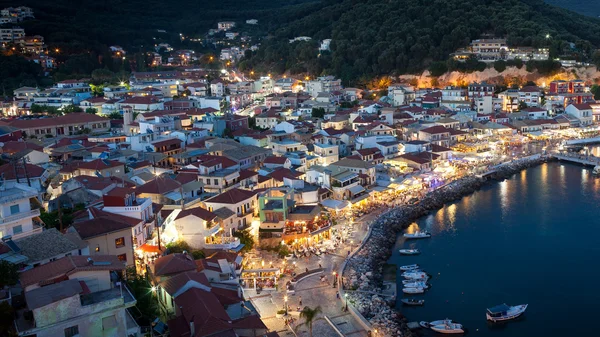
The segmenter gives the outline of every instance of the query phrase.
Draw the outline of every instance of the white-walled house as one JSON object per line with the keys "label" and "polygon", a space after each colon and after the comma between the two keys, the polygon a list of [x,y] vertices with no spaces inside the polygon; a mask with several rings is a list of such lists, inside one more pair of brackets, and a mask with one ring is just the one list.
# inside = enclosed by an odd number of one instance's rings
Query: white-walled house
{"label": "white-walled house", "polygon": [[242,229],[249,226],[253,219],[257,204],[257,192],[235,188],[234,188],[204,201],[205,208],[212,212],[215,212],[222,208],[226,208],[235,213],[235,216],[230,219],[230,223],[223,223],[224,231]]}
{"label": "white-walled house", "polygon": [[34,188],[21,184],[13,184],[10,188],[3,187],[0,190],[0,238],[6,236],[12,236],[13,241],[42,231],[41,221],[39,221],[40,209],[31,209],[30,199],[38,197],[38,193]]}
{"label": "white-walled house", "polygon": [[565,110],[566,113],[571,115],[579,119],[581,123],[581,126],[587,126],[593,124],[593,110],[590,104],[586,103],[582,104],[570,104]]}

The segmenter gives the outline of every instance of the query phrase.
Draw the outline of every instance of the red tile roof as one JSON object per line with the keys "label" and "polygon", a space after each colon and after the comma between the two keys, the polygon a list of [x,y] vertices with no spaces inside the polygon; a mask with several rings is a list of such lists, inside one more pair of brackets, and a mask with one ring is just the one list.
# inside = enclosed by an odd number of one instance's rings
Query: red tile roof
{"label": "red tile roof", "polygon": [[136,193],[141,194],[141,193],[154,194],[165,194],[171,192],[180,188],[182,184],[173,179],[166,177],[158,177],[136,188]]}
{"label": "red tile roof", "polygon": [[443,126],[438,126],[440,125],[436,126],[435,126],[420,130],[420,131],[431,134],[436,134],[447,133],[451,130]]}
{"label": "red tile roof", "polygon": [[0,175],[3,175],[4,179],[9,180],[14,180],[18,177],[20,179],[25,179],[28,177],[33,178],[37,178],[42,176],[46,170],[40,166],[29,164],[22,165],[17,165],[16,170],[17,175],[15,175],[15,168],[10,164],[5,164],[0,167]]}
{"label": "red tile roof", "polygon": [[180,139],[176,138],[170,138],[172,139],[161,140],[150,143],[156,148],[158,148],[164,146],[177,145],[181,146],[182,141]]}
{"label": "red tile roof", "polygon": [[184,218],[191,215],[196,216],[196,217],[206,221],[209,222],[213,220],[217,217],[217,215],[203,208],[199,207],[194,207],[196,208],[192,208],[184,210],[179,213],[175,219],[176,220]]}
{"label": "red tile roof", "polygon": [[80,162],[78,166],[79,169],[96,170],[98,171],[111,168],[122,166],[124,167],[124,164],[120,162],[102,159],[97,159],[87,162]]}
{"label": "red tile roof", "polygon": [[[115,270],[125,270],[125,263],[119,260],[116,256],[110,255],[95,255],[93,256],[67,256],[23,272],[19,276],[21,284],[23,288],[36,284],[43,285],[52,284],[55,279],[59,278],[62,280],[64,276],[68,276],[80,271]],[[88,258],[92,258],[92,262],[88,262]]]}
{"label": "red tile roof", "polygon": [[106,122],[108,123],[109,119],[98,116],[94,114],[80,113],[71,113],[66,115],[52,118],[33,119],[23,120],[16,119],[9,122],[9,125],[21,129],[64,126],[74,124],[97,123]]}
{"label": "red tile roof", "polygon": [[270,176],[275,180],[282,182],[285,178],[296,180],[300,177],[304,174],[302,172],[292,171],[290,169],[284,168],[278,168],[270,173],[269,176]]}
{"label": "red tile roof", "polygon": [[[141,223],[143,220],[112,213],[100,210],[94,207],[91,207],[87,209],[91,214],[93,218],[86,220],[74,222],[72,226],[75,229],[82,239],[92,238],[97,236],[129,229]],[[85,210],[80,213],[76,213],[73,217],[81,216],[85,219],[87,212]]]}
{"label": "red tile roof", "polygon": [[266,158],[265,157],[264,163],[267,164],[278,164],[282,165],[285,164],[288,159],[287,157],[282,157],[284,156],[279,157],[275,156],[270,156]]}
{"label": "red tile roof", "polygon": [[589,103],[585,103],[583,104],[572,104],[576,109],[581,110],[592,110],[592,108]]}
{"label": "red tile roof", "polygon": [[249,199],[255,196],[257,192],[235,188],[234,188],[211,198],[204,202],[209,203],[236,204]]}
{"label": "red tile roof", "polygon": [[150,96],[139,96],[128,98],[121,102],[119,103],[122,104],[144,104],[148,105],[150,104],[159,103],[160,102],[158,97],[153,96],[149,95]]}
{"label": "red tile roof", "polygon": [[238,180],[239,181],[253,177],[258,175],[258,173],[250,170],[244,169],[239,171],[239,175]]}
{"label": "red tile roof", "polygon": [[177,275],[172,277],[161,283],[162,288],[168,293],[172,296],[173,295],[190,281],[193,281],[205,286],[205,287],[210,288],[210,284],[206,276],[202,273],[194,271],[189,271]]}
{"label": "red tile roof", "polygon": [[195,271],[197,267],[195,262],[193,258],[190,254],[176,253],[164,256],[157,259],[152,266],[154,276],[160,276],[171,275],[180,273],[188,271]]}
{"label": "red tile roof", "polygon": [[13,154],[24,150],[29,149],[40,151],[43,151],[43,147],[39,145],[30,142],[22,141],[6,141],[1,148],[3,153]]}

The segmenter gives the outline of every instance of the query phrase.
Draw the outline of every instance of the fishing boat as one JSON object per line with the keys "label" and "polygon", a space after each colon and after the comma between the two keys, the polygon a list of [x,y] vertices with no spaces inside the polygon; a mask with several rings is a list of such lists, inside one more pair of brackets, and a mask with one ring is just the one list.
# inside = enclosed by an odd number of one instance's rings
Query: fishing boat
{"label": "fishing boat", "polygon": [[403,287],[403,292],[407,294],[420,294],[425,292],[425,289],[420,287],[415,287],[411,288],[405,287],[404,289]]}
{"label": "fishing boat", "polygon": [[445,318],[447,319],[442,320],[438,320],[434,321],[428,323],[430,327],[431,326],[440,325],[454,323],[451,319]]}
{"label": "fishing boat", "polygon": [[402,280],[403,285],[406,286],[408,284],[416,282],[426,282],[430,279],[427,277],[426,278],[418,279],[408,279]]}
{"label": "fishing boat", "polygon": [[447,323],[436,325],[431,325],[430,328],[434,331],[444,334],[461,334],[465,332],[462,325],[457,323],[445,322]]}
{"label": "fishing boat", "polygon": [[404,272],[406,273],[402,273],[401,276],[407,279],[418,280],[424,280],[428,278],[429,276],[424,272]]}
{"label": "fishing boat", "polygon": [[503,321],[513,319],[518,317],[524,313],[527,308],[528,304],[519,305],[515,306],[509,306],[505,303],[491,308],[488,308],[486,313],[487,319],[493,322]]}
{"label": "fishing boat", "polygon": [[401,249],[399,250],[400,254],[405,255],[416,255],[420,254],[420,251],[417,249]]}
{"label": "fishing boat", "polygon": [[404,305],[413,306],[420,306],[424,305],[425,300],[421,299],[408,299],[404,298],[406,299],[401,299],[401,301]]}
{"label": "fishing boat", "polygon": [[430,287],[428,283],[423,281],[419,281],[413,280],[413,282],[407,283],[405,285],[403,281],[403,286],[409,288],[416,288],[420,287],[426,289],[427,289]]}
{"label": "fishing boat", "polygon": [[417,231],[413,233],[405,233],[403,236],[408,239],[415,239],[430,238],[431,236],[432,235],[428,232],[421,231]]}
{"label": "fishing boat", "polygon": [[414,270],[419,268],[419,265],[417,264],[410,264],[412,265],[407,265],[399,267],[400,270],[405,271]]}

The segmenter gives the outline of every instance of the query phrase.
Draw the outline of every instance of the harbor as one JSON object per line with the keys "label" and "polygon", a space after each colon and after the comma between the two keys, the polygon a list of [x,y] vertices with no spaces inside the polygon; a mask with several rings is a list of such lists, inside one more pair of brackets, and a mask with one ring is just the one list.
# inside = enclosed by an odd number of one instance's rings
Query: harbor
{"label": "harbor", "polygon": [[[600,180],[592,176],[591,171],[570,163],[557,161],[526,169],[503,181],[484,186],[478,191],[416,220],[404,232],[399,233],[388,263],[395,263],[398,267],[416,264],[432,276],[428,281],[432,286],[426,292],[416,295],[399,295],[396,307],[412,328],[427,336],[439,334],[428,329],[417,328],[415,322],[441,320],[448,317],[468,330],[470,336],[582,336],[593,335],[593,328],[587,325],[547,324],[548,317],[559,317],[564,321],[593,320],[593,304],[599,295],[595,285],[596,271],[585,267],[594,265],[597,254],[596,236],[599,232],[595,220],[600,214],[597,206],[600,201]],[[587,270],[586,277],[578,282],[578,293],[585,296],[576,296],[566,288],[560,278],[549,277],[558,265],[568,264],[575,270]],[[414,233],[418,231],[431,232],[431,238],[423,240],[407,240],[403,233]],[[424,299],[424,306],[403,305],[401,298]],[[399,249],[418,249],[422,254],[413,256],[400,255]],[[515,319],[501,322],[499,317],[510,316],[516,313]],[[587,233],[585,237],[579,236],[578,231]],[[534,215],[530,209],[537,209]],[[399,269],[398,275],[405,273]]]}

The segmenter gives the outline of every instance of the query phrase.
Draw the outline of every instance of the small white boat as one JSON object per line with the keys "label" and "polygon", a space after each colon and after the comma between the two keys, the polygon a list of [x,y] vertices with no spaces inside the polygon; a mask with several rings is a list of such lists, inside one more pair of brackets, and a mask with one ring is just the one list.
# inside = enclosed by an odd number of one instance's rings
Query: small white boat
{"label": "small white boat", "polygon": [[414,281],[412,282],[404,284],[403,282],[403,286],[409,288],[421,288],[428,289],[429,287],[430,286],[426,282],[418,281]]}
{"label": "small white boat", "polygon": [[399,267],[400,270],[405,271],[414,270],[419,268],[419,265],[417,264],[413,264],[411,265],[407,265]]}
{"label": "small white boat", "polygon": [[422,279],[408,279],[402,280],[403,285],[406,286],[408,284],[416,282],[424,282],[428,281],[429,278],[426,278]]}
{"label": "small white boat", "polygon": [[401,275],[401,276],[407,279],[418,280],[424,280],[429,278],[429,274],[428,276],[425,272],[406,272],[402,274]]}
{"label": "small white boat", "polygon": [[600,175],[600,166],[598,165],[596,165],[593,169],[592,174],[595,175]]}
{"label": "small white boat", "polygon": [[457,323],[447,323],[443,324],[437,325],[432,325],[430,328],[434,331],[445,334],[461,334],[465,332],[462,325]]}
{"label": "small white boat", "polygon": [[442,320],[438,320],[427,323],[431,326],[440,325],[454,323],[451,319],[445,318],[447,319]]}
{"label": "small white boat", "polygon": [[432,235],[428,232],[420,231],[416,231],[416,232],[409,234],[410,233],[405,233],[403,236],[408,239],[415,239],[430,238],[431,236]]}
{"label": "small white boat", "polygon": [[504,303],[500,305],[487,309],[486,316],[488,320],[495,322],[508,320],[516,318],[523,314],[527,308],[528,304],[519,305],[515,306],[509,306]]}
{"label": "small white boat", "polygon": [[420,254],[420,251],[417,249],[401,249],[399,250],[400,254],[405,255],[416,255]]}
{"label": "small white boat", "polygon": [[404,289],[403,287],[403,292],[409,294],[420,294],[425,292],[425,289],[420,287],[415,287],[411,288],[405,287]]}

